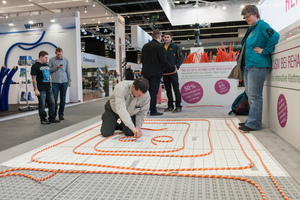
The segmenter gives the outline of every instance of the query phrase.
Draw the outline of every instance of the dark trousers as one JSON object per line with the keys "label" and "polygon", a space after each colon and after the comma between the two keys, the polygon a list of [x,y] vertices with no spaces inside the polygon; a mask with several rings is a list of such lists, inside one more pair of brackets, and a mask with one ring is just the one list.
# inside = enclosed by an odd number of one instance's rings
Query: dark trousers
{"label": "dark trousers", "polygon": [[174,108],[174,103],[173,105],[174,99],[173,101],[172,87],[173,85],[174,94],[175,92],[176,104],[175,102],[176,107],[181,107],[181,96],[179,88],[178,74],[176,72],[175,74],[167,75],[163,76],[163,79],[165,87],[168,100],[168,107],[170,107]]}
{"label": "dark trousers", "polygon": [[49,120],[51,120],[55,119],[55,105],[54,100],[53,93],[51,89],[50,89],[46,91],[40,91],[40,95],[38,97],[38,101],[39,101],[38,105],[39,111],[39,116],[41,121],[45,121],[47,117],[47,115],[45,111],[46,105],[46,101],[47,103],[49,108],[48,109],[48,116]]}
{"label": "dark trousers", "polygon": [[[118,114],[117,114],[112,110],[109,102],[108,101],[105,105],[105,111],[102,116],[102,125],[100,131],[103,137],[107,137],[113,135],[117,125],[117,120],[120,118]],[[126,126],[125,125],[123,122],[121,122],[121,126],[123,131],[126,136],[134,136],[134,134],[131,130],[131,129]],[[135,115],[131,117],[131,118],[135,126]]]}
{"label": "dark trousers", "polygon": [[157,111],[156,107],[157,101],[157,96],[159,89],[160,82],[160,78],[155,76],[144,76],[144,78],[146,78],[149,82],[149,91],[151,99],[150,102],[150,114],[158,112]]}
{"label": "dark trousers", "polygon": [[52,83],[52,88],[54,96],[55,102],[55,116],[57,115],[57,111],[58,105],[57,106],[58,95],[60,95],[60,99],[59,112],[58,110],[59,116],[64,116],[65,102],[67,89],[68,87],[68,82],[64,83]]}

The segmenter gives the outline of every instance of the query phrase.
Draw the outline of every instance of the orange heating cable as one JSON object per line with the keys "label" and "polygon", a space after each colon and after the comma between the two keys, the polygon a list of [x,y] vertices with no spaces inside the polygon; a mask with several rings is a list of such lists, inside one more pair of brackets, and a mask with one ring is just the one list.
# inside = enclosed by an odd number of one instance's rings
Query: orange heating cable
{"label": "orange heating cable", "polygon": [[[153,175],[158,175],[179,176],[196,177],[215,178],[234,179],[244,181],[246,181],[256,186],[259,190],[264,200],[265,199],[266,199],[264,194],[260,187],[254,182],[251,180],[240,177],[225,176],[207,175],[184,174],[182,174],[162,173],[144,172],[123,172],[101,171],[82,171],[76,170],[72,171],[66,170],[57,171],[56,169],[57,172],[62,173],[104,173],[125,174],[132,174]],[[82,163],[57,162],[50,162],[36,161],[39,163],[55,164],[59,164],[89,166],[96,166],[109,167],[107,166],[94,164]],[[32,157],[43,151],[58,145],[75,138],[76,137],[90,130],[99,126],[101,125],[98,125],[72,137],[66,140],[46,148],[34,154]],[[55,172],[55,171],[56,170],[51,170],[32,168],[13,168],[15,169],[11,169],[0,172],[0,173],[5,173],[9,171],[20,170],[31,170],[42,171]],[[218,168],[194,168],[193,170],[197,169],[208,170],[215,170],[220,169]],[[189,120],[186,121],[207,121],[209,120],[196,119],[193,119]],[[178,120],[159,120],[162,121],[180,121]],[[220,168],[221,170],[230,169],[228,168]],[[7,174],[4,174],[4,175],[0,175],[0,177],[7,176]],[[128,168],[134,170],[136,170],[139,168]],[[250,142],[246,135],[243,136],[247,138],[248,142]],[[124,169],[128,169],[124,167],[123,167],[120,168]],[[156,120],[148,120],[151,121],[158,121]],[[230,127],[228,128],[230,128],[232,132],[234,132]],[[242,149],[242,147],[240,143],[239,141],[239,143]],[[238,169],[236,168],[230,168],[232,169]],[[244,151],[242,152],[246,155]],[[249,158],[248,156],[245,157]],[[261,157],[260,160],[262,161]],[[237,140],[239,140],[238,137]],[[253,145],[252,148],[254,148]],[[235,135],[237,138],[236,134]],[[114,168],[116,167],[111,167]],[[171,171],[173,170],[168,170]],[[56,174],[52,175],[53,176]]]}
{"label": "orange heating cable", "polygon": [[[260,161],[266,171],[270,177],[274,184],[281,194],[285,199],[289,199],[287,197],[276,181],[264,163],[260,155],[253,145],[252,143],[246,135],[241,131],[240,131],[232,120],[233,119],[230,119],[236,129],[239,130],[239,131],[247,140],[259,158]],[[226,122],[227,125],[230,129],[232,131],[233,131],[228,125]],[[225,118],[225,123],[226,121],[226,120]]]}

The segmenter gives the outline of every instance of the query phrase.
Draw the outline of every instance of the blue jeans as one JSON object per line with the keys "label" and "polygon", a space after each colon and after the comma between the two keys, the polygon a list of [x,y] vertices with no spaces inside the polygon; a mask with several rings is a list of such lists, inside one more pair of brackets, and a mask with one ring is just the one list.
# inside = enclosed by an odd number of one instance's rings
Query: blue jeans
{"label": "blue jeans", "polygon": [[157,111],[156,107],[157,101],[157,96],[159,89],[160,81],[160,77],[152,76],[144,76],[144,78],[146,78],[149,82],[149,91],[151,99],[150,102],[150,114],[156,113]]}
{"label": "blue jeans", "polygon": [[55,117],[57,114],[57,109],[58,107],[57,102],[58,98],[58,94],[60,94],[60,98],[59,113],[58,111],[59,116],[64,116],[64,112],[65,104],[66,94],[68,86],[68,85],[67,81],[66,83],[52,83],[52,88],[54,96],[55,102]]}
{"label": "blue jeans", "polygon": [[40,91],[40,95],[38,96],[39,104],[38,103],[39,111],[39,116],[41,121],[45,121],[47,117],[47,115],[45,111],[46,101],[48,105],[48,110],[49,120],[51,120],[55,119],[55,106],[53,93],[51,89],[50,89],[46,91]]}
{"label": "blue jeans", "polygon": [[245,126],[249,127],[249,128],[257,130],[261,129],[262,123],[262,116],[263,100],[262,96],[263,94],[263,90],[264,82],[271,69],[272,68],[265,68],[250,67],[248,68],[244,68],[244,75],[245,91],[248,97],[249,104],[250,108],[248,117],[245,123]]}

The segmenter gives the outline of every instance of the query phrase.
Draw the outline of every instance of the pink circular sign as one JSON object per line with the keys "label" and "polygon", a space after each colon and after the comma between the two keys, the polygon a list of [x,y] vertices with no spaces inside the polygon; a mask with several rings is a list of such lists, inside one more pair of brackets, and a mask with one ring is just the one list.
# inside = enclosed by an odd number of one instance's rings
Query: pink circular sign
{"label": "pink circular sign", "polygon": [[281,94],[278,99],[277,106],[277,115],[280,126],[283,128],[286,126],[288,113],[287,108],[287,104],[285,96],[282,94]]}
{"label": "pink circular sign", "polygon": [[223,95],[228,93],[230,89],[230,85],[228,81],[224,80],[220,80],[216,82],[215,86],[215,90],[218,94]]}
{"label": "pink circular sign", "polygon": [[183,100],[188,103],[193,104],[198,102],[202,99],[203,95],[203,89],[199,83],[192,81],[185,83],[181,88],[181,95]]}

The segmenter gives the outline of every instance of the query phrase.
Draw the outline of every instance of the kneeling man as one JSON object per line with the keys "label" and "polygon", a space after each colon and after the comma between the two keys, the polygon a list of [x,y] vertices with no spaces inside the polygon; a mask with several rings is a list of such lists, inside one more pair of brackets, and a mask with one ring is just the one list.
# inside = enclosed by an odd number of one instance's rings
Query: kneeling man
{"label": "kneeling man", "polygon": [[149,109],[150,103],[150,96],[148,91],[149,87],[149,83],[147,79],[143,78],[139,78],[132,81],[123,81],[117,84],[113,92],[108,101],[105,105],[105,111],[102,117],[102,121],[101,132],[104,137],[107,137],[113,135],[116,128],[118,126],[117,121],[118,119],[122,120],[120,126],[126,136],[130,136],[141,137],[142,133],[140,129],[143,123]]}

